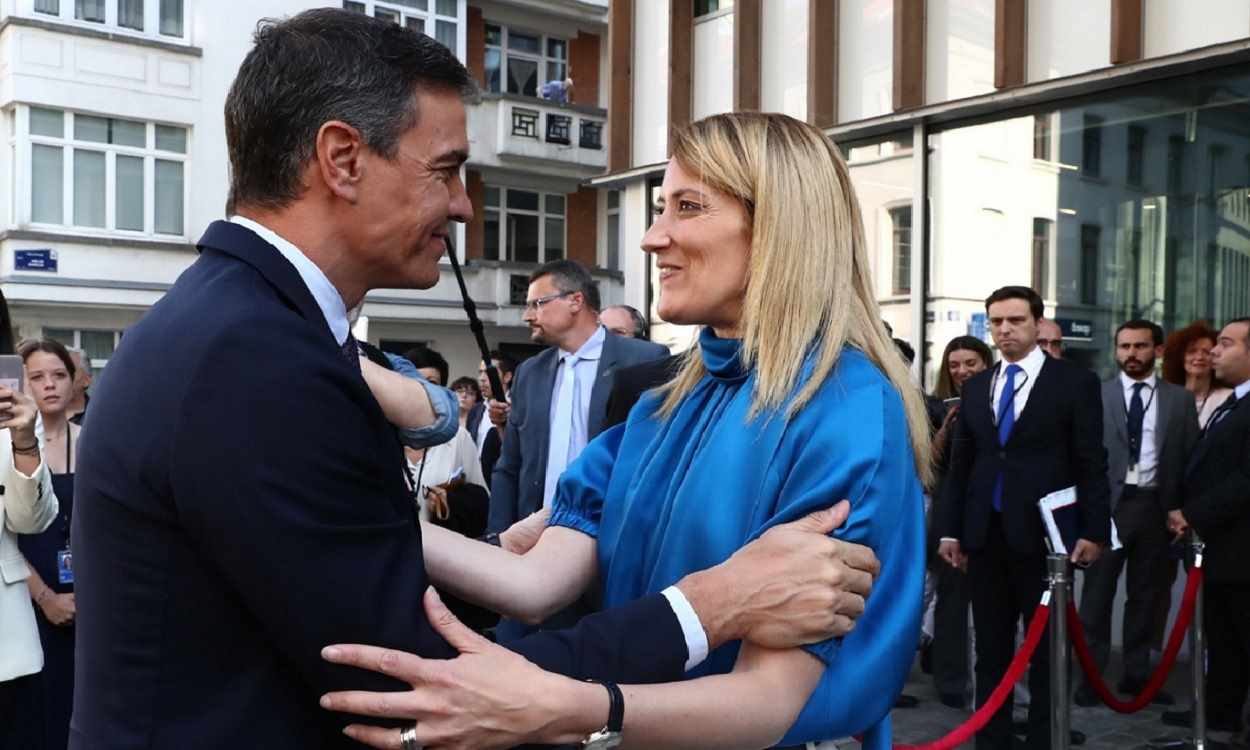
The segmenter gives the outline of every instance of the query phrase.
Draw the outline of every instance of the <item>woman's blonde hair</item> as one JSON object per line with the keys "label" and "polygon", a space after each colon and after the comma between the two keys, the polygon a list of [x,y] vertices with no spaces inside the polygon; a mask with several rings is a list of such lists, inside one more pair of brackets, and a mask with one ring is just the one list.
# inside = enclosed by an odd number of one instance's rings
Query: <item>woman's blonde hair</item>
{"label": "woman's blonde hair", "polygon": [[[751,228],[750,258],[740,326],[742,366],[756,369],[751,415],[783,406],[794,391],[809,352],[815,357],[813,374],[790,401],[785,416],[790,418],[812,398],[833,368],[846,343],[859,349],[886,374],[904,402],[917,471],[926,486],[933,476],[929,457],[930,425],[922,396],[879,317],[866,251],[860,211],[847,168],[837,148],[818,129],[782,114],[736,112],[716,115],[689,124],[675,136],[672,159],[706,185],[736,199],[746,208]],[[659,413],[667,417],[706,374],[696,343],[676,378],[662,389],[666,396]]]}

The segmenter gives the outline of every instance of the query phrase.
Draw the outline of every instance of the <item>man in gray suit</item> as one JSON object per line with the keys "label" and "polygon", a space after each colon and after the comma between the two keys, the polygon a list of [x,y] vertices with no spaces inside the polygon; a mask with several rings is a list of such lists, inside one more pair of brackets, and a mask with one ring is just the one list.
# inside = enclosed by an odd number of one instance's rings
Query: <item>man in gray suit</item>
{"label": "man in gray suit", "polygon": [[[551,347],[521,364],[515,372],[511,393],[512,403],[500,457],[492,475],[488,539],[550,503],[560,474],[602,429],[615,369],[665,357],[670,353],[665,347],[651,342],[619,337],[599,324],[600,299],[597,285],[585,268],[573,261],[558,259],[540,267],[530,275],[524,319],[531,328],[531,339]],[[497,632],[502,640],[520,633],[503,623]],[[563,613],[552,620],[551,627],[566,626],[571,613]]]}
{"label": "man in gray suit", "polygon": [[[1134,696],[1143,689],[1150,673],[1151,622],[1170,542],[1167,526],[1167,511],[1180,507],[1182,500],[1180,485],[1188,457],[1199,433],[1194,400],[1182,387],[1162,381],[1155,373],[1155,360],[1162,355],[1164,337],[1161,327],[1147,320],[1131,320],[1116,330],[1115,354],[1120,373],[1102,384],[1104,442],[1107,452],[1112,514],[1124,548],[1108,552],[1086,572],[1080,612],[1092,651],[1101,669],[1105,669],[1110,645],[1112,609],[1119,576],[1127,561],[1126,598],[1122,636],[1124,663],[1119,692]],[[1078,705],[1091,706],[1101,702],[1087,683],[1078,690],[1074,700]],[[1160,691],[1154,702],[1168,705],[1172,697]]]}

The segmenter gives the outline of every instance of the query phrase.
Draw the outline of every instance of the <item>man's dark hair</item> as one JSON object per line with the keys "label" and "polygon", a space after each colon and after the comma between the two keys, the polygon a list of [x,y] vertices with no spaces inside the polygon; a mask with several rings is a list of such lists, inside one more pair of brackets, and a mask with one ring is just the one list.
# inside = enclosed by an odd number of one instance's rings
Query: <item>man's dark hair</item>
{"label": "man's dark hair", "polygon": [[387,21],[336,8],[311,9],[284,20],[264,19],[258,24],[253,47],[241,65],[225,103],[225,125],[232,178],[226,212],[233,215],[237,207],[250,204],[272,209],[283,207],[301,195],[304,166],[314,157],[316,136],[324,123],[338,119],[359,130],[366,146],[388,160],[396,159],[399,139],[418,122],[415,93],[420,90],[447,90],[468,98],[477,90],[469,73],[449,49],[429,37]]}
{"label": "man's dark hair", "polygon": [[613,305],[606,309],[616,308],[626,311],[630,317],[633,324],[633,337],[637,339],[646,340],[648,337],[648,325],[647,321],[640,311],[629,305]]}
{"label": "man's dark hair", "polygon": [[914,362],[915,356],[914,348],[907,341],[894,337],[893,342],[896,348],[905,361],[909,366]]}
{"label": "man's dark hair", "polygon": [[531,273],[529,280],[531,284],[543,277],[550,276],[555,286],[562,292],[581,292],[588,307],[596,313],[600,310],[600,296],[598,286],[584,266],[574,261],[564,259],[547,262]]}
{"label": "man's dark hair", "polygon": [[510,374],[514,373],[517,366],[517,362],[515,358],[501,351],[495,350],[489,352],[493,364],[499,370],[501,374]]}
{"label": "man's dark hair", "polygon": [[1029,287],[1012,285],[1001,287],[993,292],[985,301],[985,307],[988,314],[990,304],[1012,299],[1020,299],[1028,302],[1031,313],[1035,321],[1039,320],[1043,317],[1044,309],[1043,300],[1037,292]]}
{"label": "man's dark hair", "polygon": [[449,379],[449,366],[445,358],[438,352],[422,343],[408,350],[403,356],[419,369],[432,368],[439,372],[441,379],[440,384],[446,386]]}
{"label": "man's dark hair", "polygon": [[1151,321],[1143,319],[1133,319],[1121,324],[1115,331],[1114,341],[1118,344],[1118,337],[1121,331],[1126,330],[1147,330],[1151,331],[1153,344],[1157,347],[1163,345],[1164,341],[1164,332],[1161,326]]}
{"label": "man's dark hair", "polygon": [[1247,325],[1247,333],[1244,339],[1245,344],[1250,348],[1250,317],[1241,317],[1237,318],[1231,319],[1225,323],[1225,326],[1239,323]]}

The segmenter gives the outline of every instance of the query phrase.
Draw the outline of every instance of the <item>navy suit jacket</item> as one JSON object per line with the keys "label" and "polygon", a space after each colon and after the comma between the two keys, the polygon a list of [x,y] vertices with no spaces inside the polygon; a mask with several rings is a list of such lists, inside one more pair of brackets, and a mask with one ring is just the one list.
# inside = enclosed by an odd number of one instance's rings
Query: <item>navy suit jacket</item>
{"label": "navy suit jacket", "polygon": [[[427,585],[420,533],[402,471],[403,454],[394,431],[354,367],[345,360],[312,296],[290,263],[247,228],[215,221],[200,242],[201,255],[157,305],[127,332],[93,398],[91,422],[81,435],[73,529],[78,607],[75,709],[69,746],[75,750],[107,748],[356,748],[339,730],[349,718],[319,709],[318,696],[333,689],[399,690],[401,685],[381,675],[327,664],[318,654],[327,644],[362,641],[443,659],[455,653],[428,624],[420,600]],[[686,656],[685,638],[666,600],[656,595],[586,620],[576,631],[539,634],[513,647],[538,665],[579,678],[654,681],[680,678]]]}
{"label": "navy suit jacket", "polygon": [[1000,445],[990,406],[992,376],[1002,364],[974,376],[961,387],[961,406],[952,443],[950,464],[942,507],[941,536],[959,539],[964,550],[974,552],[984,548],[991,521],[993,489],[1000,472],[1004,478],[1001,519],[1007,542],[1013,554],[1022,557],[1046,554],[1045,533],[1037,502],[1050,492],[1076,486],[1079,510],[1078,537],[1101,543],[1109,542],[1110,518],[1106,452],[1103,442],[1103,412],[1097,375],[1071,362],[1047,356],[1006,444]]}
{"label": "navy suit jacket", "polygon": [[[546,477],[552,393],[559,365],[558,348],[551,347],[524,362],[517,368],[510,393],[512,404],[500,457],[492,475],[489,531],[500,532],[541,508]],[[594,439],[604,428],[608,399],[612,389],[614,373],[617,369],[670,356],[667,348],[656,343],[621,337],[607,331],[592,390],[587,422],[588,439]]]}
{"label": "navy suit jacket", "polygon": [[1208,426],[1190,455],[1181,489],[1184,495],[1183,514],[1187,522],[1197,531],[1206,545],[1204,564],[1208,581],[1244,585],[1250,582],[1250,567],[1243,556],[1250,547],[1250,409],[1249,396],[1238,400],[1230,412],[1216,424]]}

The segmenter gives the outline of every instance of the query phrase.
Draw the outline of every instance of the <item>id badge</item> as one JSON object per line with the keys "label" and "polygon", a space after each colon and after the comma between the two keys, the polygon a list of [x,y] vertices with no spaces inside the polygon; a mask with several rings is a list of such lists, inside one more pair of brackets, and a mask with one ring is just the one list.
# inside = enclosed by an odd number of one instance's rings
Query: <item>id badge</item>
{"label": "id badge", "polygon": [[74,577],[72,565],[72,552],[68,548],[57,552],[57,562],[58,580],[60,584],[74,584]]}
{"label": "id badge", "polygon": [[1138,467],[1135,465],[1130,465],[1126,471],[1125,484],[1135,486],[1139,484],[1139,478]]}

